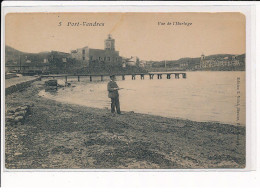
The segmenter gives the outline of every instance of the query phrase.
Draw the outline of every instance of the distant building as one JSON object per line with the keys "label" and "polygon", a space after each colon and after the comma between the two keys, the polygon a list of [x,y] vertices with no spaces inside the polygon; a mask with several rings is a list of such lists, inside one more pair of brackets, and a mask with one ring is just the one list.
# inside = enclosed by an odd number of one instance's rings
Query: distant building
{"label": "distant building", "polygon": [[6,72],[11,72],[28,73],[37,73],[39,74],[47,72],[49,69],[49,65],[45,65],[41,64],[35,65],[23,64],[25,65],[7,65],[5,68],[5,72],[8,73]]}
{"label": "distant building", "polygon": [[127,66],[139,66],[140,65],[140,61],[138,57],[136,56],[132,56],[129,58],[124,58],[124,61]]}
{"label": "distant building", "polygon": [[79,61],[82,61],[84,64],[84,62],[87,63],[88,61],[88,57],[87,59],[89,49],[86,45],[86,47],[75,49],[77,50],[72,50],[71,53],[71,57]]}
{"label": "distant building", "polygon": [[226,57],[222,58],[218,58],[206,59],[204,54],[202,54],[201,57],[200,61],[200,65],[196,65],[195,68],[198,69],[202,69],[216,67],[220,67],[235,66],[239,66],[241,65],[239,60],[235,57],[237,56]]}
{"label": "distant building", "polygon": [[63,63],[66,63],[67,62],[67,58],[63,57],[62,60]]}
{"label": "distant building", "polygon": [[115,39],[112,38],[111,35],[108,35],[108,37],[104,42],[105,44],[104,49],[97,49],[89,48],[88,46],[74,50],[71,51],[71,57],[81,62],[87,66],[89,65],[93,65],[94,66],[99,64],[110,65],[118,65],[122,66],[122,57],[119,56],[119,51],[116,51],[115,48]]}
{"label": "distant building", "polygon": [[48,63],[48,59],[46,58],[44,58],[43,63]]}
{"label": "distant building", "polygon": [[180,64],[179,65],[180,68],[184,68],[188,67],[188,62]]}
{"label": "distant building", "polygon": [[17,61],[7,61],[5,68],[6,73],[7,72],[18,72],[26,74],[27,73],[37,73],[39,74],[44,73],[48,73],[50,68],[50,67],[59,66],[58,68],[65,67],[66,67],[67,62],[70,57],[69,53],[60,52],[56,51],[50,51],[52,52],[41,54],[24,54],[19,56],[19,60]]}
{"label": "distant building", "polygon": [[146,61],[142,60],[141,59],[139,66],[144,68],[146,65]]}

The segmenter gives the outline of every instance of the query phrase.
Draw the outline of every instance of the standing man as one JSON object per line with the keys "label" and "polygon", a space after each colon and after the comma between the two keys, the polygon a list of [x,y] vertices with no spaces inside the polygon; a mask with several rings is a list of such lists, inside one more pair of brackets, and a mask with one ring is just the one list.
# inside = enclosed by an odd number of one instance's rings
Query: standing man
{"label": "standing man", "polygon": [[107,87],[108,93],[108,97],[111,98],[111,112],[113,113],[115,112],[115,108],[116,106],[116,110],[118,114],[121,114],[120,107],[119,98],[119,94],[118,92],[119,88],[116,82],[114,81],[116,80],[115,75],[111,75],[110,78],[111,79],[108,84]]}

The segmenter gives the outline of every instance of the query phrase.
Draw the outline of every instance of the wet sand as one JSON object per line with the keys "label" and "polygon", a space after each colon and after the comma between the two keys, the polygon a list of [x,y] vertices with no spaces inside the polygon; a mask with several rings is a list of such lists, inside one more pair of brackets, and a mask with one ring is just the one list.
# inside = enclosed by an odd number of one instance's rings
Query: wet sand
{"label": "wet sand", "polygon": [[5,130],[5,167],[8,169],[130,169],[185,169],[190,168],[194,169],[209,168],[245,168],[245,127],[241,127],[225,124],[206,122],[196,122],[187,120],[175,119],[123,111],[123,115],[112,115],[108,109],[98,109],[57,102],[39,96],[38,92],[43,89],[44,81],[37,81],[30,87],[23,91],[11,94],[6,97],[6,111],[13,108],[26,104],[30,104],[30,115],[27,116],[23,124],[19,124],[12,126],[8,124]]}

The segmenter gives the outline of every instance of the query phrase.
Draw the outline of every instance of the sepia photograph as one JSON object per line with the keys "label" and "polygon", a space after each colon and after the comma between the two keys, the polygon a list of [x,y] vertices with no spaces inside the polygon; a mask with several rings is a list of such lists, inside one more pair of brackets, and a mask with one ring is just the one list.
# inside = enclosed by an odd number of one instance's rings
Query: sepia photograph
{"label": "sepia photograph", "polygon": [[5,170],[21,170],[32,169],[41,170],[70,169],[74,170],[109,169],[245,169],[247,165],[246,158],[246,16],[239,12],[76,12],[40,12],[24,13],[8,13],[5,17],[4,45],[5,95],[4,163]]}

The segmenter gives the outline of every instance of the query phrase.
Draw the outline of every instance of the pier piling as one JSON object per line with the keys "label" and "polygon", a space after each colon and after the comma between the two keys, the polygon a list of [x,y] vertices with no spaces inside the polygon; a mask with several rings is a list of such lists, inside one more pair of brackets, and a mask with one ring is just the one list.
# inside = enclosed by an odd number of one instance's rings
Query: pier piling
{"label": "pier piling", "polygon": [[[152,72],[150,73],[146,73],[128,74],[120,74],[116,76],[122,76],[122,80],[125,80],[125,76],[132,76],[132,80],[136,80],[136,76],[139,76],[140,74],[140,79],[143,80],[144,80],[146,75],[149,75],[149,79],[152,80],[156,75],[157,79],[162,79],[163,75],[166,75],[166,79],[173,79],[171,78],[179,79],[181,78],[186,79],[187,77],[187,73],[177,72],[179,73],[171,72]],[[64,75],[42,75],[41,78],[48,78],[46,77],[52,78],[54,79],[58,77],[61,78],[65,77],[65,82],[68,82],[68,77],[77,77],[79,83],[80,81],[80,77],[88,77],[88,75],[91,83],[93,80],[92,78],[93,76],[98,77],[100,76],[101,81],[104,81],[104,77],[108,75],[94,74],[88,74],[84,75],[80,74],[74,74],[72,75],[66,74]]]}

